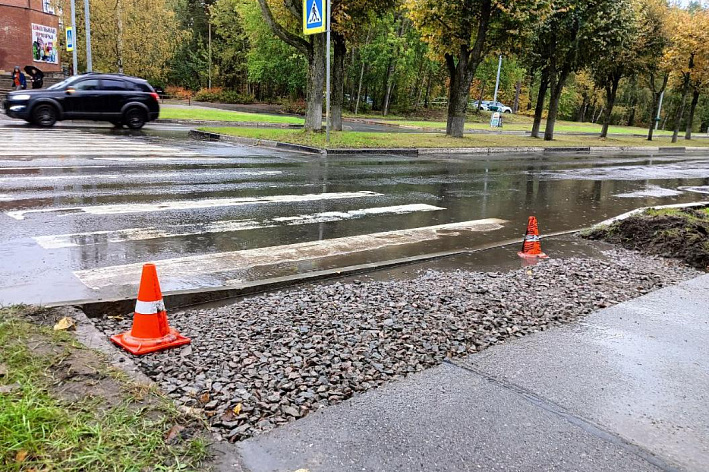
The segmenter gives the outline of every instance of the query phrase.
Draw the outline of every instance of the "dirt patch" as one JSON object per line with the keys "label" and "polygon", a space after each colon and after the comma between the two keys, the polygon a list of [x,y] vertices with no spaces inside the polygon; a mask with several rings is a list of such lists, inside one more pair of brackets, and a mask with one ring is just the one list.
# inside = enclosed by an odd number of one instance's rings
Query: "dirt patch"
{"label": "dirt patch", "polygon": [[709,211],[705,209],[692,209],[661,210],[649,210],[639,215],[635,215],[604,228],[597,229],[586,235],[589,239],[602,240],[621,245],[626,248],[636,250],[647,254],[658,255],[664,257],[680,259],[689,266],[702,270],[709,270]]}

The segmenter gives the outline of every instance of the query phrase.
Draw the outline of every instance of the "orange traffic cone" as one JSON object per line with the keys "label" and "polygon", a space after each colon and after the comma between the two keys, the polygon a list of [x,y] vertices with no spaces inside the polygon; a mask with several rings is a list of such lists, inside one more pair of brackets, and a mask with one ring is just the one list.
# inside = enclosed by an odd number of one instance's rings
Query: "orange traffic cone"
{"label": "orange traffic cone", "polygon": [[145,264],[143,268],[132,328],[130,331],[112,336],[111,341],[135,355],[141,355],[191,343],[189,338],[182,336],[175,330],[169,327],[165,308],[158,280],[155,264]]}
{"label": "orange traffic cone", "polygon": [[525,258],[547,258],[548,256],[542,252],[541,247],[537,221],[536,217],[530,215],[528,222],[527,230],[524,239],[522,251],[517,253],[519,256]]}

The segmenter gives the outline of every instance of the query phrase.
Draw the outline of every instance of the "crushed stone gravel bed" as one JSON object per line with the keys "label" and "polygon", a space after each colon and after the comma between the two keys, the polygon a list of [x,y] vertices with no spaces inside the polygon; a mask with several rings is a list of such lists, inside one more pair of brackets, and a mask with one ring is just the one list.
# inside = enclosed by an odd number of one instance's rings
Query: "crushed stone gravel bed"
{"label": "crushed stone gravel bed", "polygon": [[[179,405],[205,415],[217,437],[234,442],[300,418],[317,409],[340,402],[356,394],[441,363],[448,357],[462,357],[503,341],[569,322],[600,309],[701,274],[675,261],[615,249],[607,252],[608,260],[570,258],[545,260],[534,266],[505,273],[427,271],[414,280],[319,285],[253,296],[224,307],[194,310],[170,315],[170,324],[193,340],[190,346],[136,358],[138,365]],[[99,329],[110,335],[130,328],[132,318],[121,319],[103,317],[94,320]]]}

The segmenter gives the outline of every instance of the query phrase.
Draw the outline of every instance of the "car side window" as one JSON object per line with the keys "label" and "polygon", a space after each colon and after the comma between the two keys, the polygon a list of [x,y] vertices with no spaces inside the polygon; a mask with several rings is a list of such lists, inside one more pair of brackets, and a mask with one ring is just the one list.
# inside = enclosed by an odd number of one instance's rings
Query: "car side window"
{"label": "car side window", "polygon": [[125,84],[122,80],[112,79],[102,79],[101,82],[102,86],[101,89],[111,91],[123,91],[126,89]]}
{"label": "car side window", "polygon": [[99,80],[95,80],[91,79],[93,80],[85,80],[77,83],[74,87],[76,90],[89,91],[94,90],[98,90],[99,88]]}

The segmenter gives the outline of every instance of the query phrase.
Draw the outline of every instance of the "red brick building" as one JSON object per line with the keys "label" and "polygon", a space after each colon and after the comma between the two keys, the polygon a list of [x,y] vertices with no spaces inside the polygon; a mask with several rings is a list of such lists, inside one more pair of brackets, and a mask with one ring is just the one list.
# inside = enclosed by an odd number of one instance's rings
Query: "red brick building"
{"label": "red brick building", "polygon": [[32,65],[46,72],[61,72],[60,49],[60,40],[66,32],[59,29],[59,16],[54,12],[52,0],[0,0],[0,73],[11,72],[14,66],[19,66],[23,70],[25,66]]}

